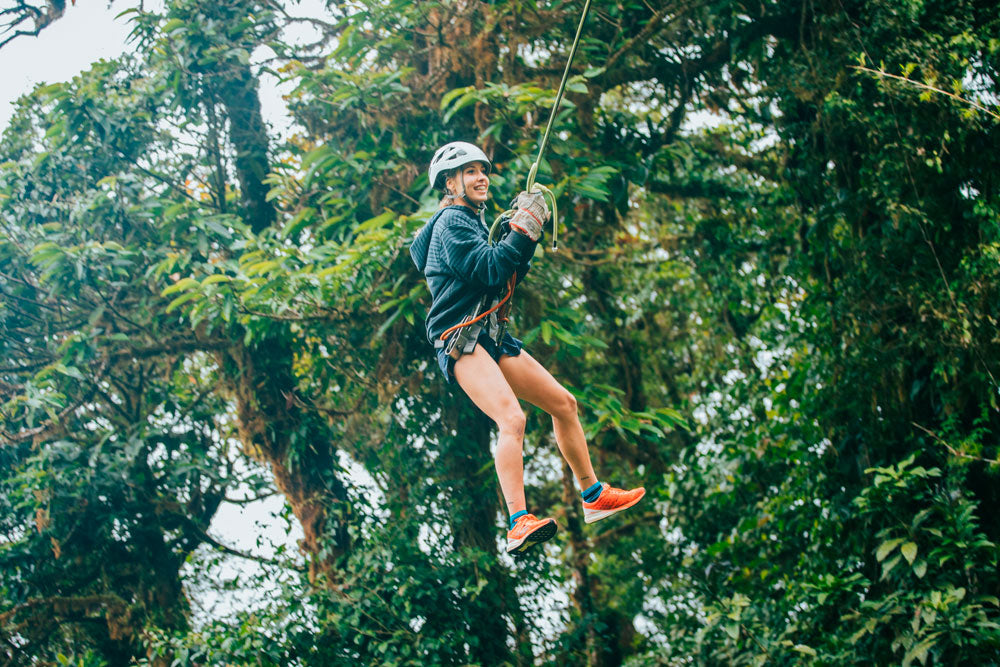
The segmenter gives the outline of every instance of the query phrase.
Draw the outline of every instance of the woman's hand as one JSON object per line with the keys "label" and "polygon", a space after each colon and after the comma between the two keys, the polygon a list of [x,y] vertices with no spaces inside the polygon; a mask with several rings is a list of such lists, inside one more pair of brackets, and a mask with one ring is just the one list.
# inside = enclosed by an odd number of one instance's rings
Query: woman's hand
{"label": "woman's hand", "polygon": [[551,217],[549,210],[541,192],[530,192],[522,191],[514,201],[517,209],[510,223],[511,227],[535,241],[540,238],[543,224]]}

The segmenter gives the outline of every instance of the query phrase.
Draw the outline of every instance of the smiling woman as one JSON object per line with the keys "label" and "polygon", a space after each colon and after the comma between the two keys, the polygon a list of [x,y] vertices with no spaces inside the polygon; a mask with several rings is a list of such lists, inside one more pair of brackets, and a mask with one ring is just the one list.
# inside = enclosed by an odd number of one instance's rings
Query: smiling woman
{"label": "smiling woman", "polygon": [[508,235],[493,245],[481,216],[489,195],[491,161],[479,147],[465,142],[450,142],[437,150],[430,163],[428,178],[433,187],[443,193],[439,210],[419,233],[411,247],[411,257],[425,276],[433,299],[426,323],[428,337],[436,349],[438,363],[447,382],[455,379],[474,404],[495,422],[499,430],[495,456],[496,470],[510,516],[506,548],[509,553],[520,553],[555,536],[558,526],[553,518],[538,519],[526,510],[522,453],[526,417],[517,400],[525,400],[551,415],[557,445],[581,486],[585,522],[591,523],[636,505],[646,492],[641,488],[625,491],[602,484],[596,479],[574,396],[522,348],[522,342],[507,333],[502,308],[518,282],[525,276],[549,211],[540,192],[521,192],[517,197]]}

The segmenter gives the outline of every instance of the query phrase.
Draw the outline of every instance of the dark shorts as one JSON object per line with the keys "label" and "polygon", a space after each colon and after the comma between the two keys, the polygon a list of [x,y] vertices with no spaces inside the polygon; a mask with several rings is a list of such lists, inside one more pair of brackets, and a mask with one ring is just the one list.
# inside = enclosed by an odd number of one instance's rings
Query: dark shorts
{"label": "dark shorts", "polygon": [[[498,363],[501,356],[518,356],[523,348],[523,342],[505,331],[499,347],[486,331],[481,331],[477,339],[477,346],[481,346]],[[447,355],[443,347],[436,351],[439,366],[447,382],[454,381],[453,367],[456,360]]]}

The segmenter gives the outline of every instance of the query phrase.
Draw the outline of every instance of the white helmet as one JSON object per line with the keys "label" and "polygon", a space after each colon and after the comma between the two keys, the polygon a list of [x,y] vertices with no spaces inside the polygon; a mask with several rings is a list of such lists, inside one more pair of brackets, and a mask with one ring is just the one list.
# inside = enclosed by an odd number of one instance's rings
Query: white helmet
{"label": "white helmet", "polygon": [[482,150],[471,143],[457,141],[446,144],[437,150],[431,161],[428,174],[431,185],[437,190],[443,190],[445,186],[446,172],[461,167],[466,164],[477,161],[484,163],[486,172],[490,173],[492,164]]}

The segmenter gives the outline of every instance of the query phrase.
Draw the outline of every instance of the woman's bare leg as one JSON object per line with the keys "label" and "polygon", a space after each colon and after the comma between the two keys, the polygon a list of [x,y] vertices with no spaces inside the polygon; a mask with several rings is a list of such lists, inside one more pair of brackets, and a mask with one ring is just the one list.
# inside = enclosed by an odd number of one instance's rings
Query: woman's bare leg
{"label": "woman's bare leg", "polygon": [[453,369],[456,380],[475,405],[497,424],[499,431],[495,455],[495,464],[502,492],[510,515],[526,509],[524,489],[522,449],[525,423],[525,416],[516,396],[495,361],[482,347],[477,345],[472,354],[462,355],[455,363]]}
{"label": "woman's bare leg", "polygon": [[557,444],[563,456],[577,478],[582,491],[598,481],[592,465],[587,444],[578,415],[576,398],[564,387],[538,362],[523,350],[519,356],[501,356],[499,366],[507,384],[518,398],[528,401],[551,415]]}

